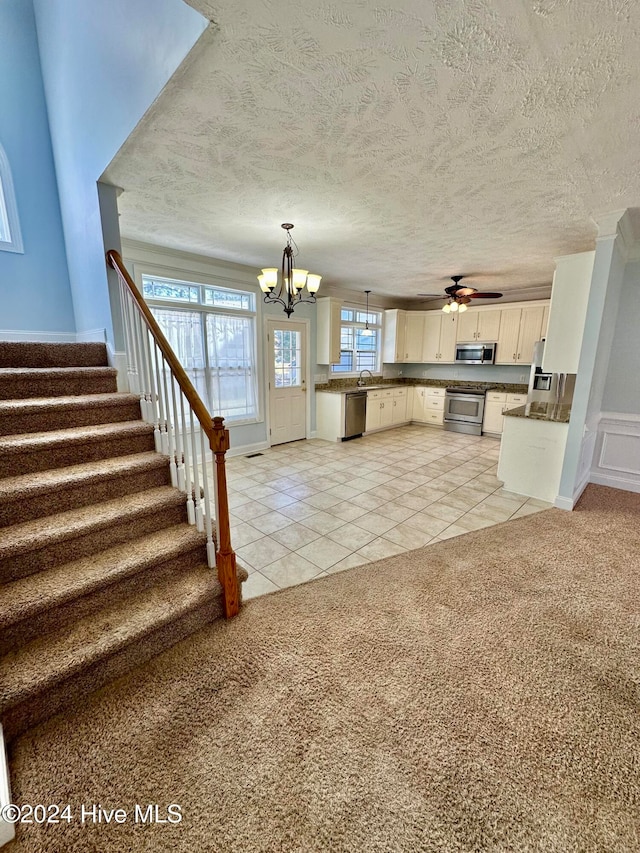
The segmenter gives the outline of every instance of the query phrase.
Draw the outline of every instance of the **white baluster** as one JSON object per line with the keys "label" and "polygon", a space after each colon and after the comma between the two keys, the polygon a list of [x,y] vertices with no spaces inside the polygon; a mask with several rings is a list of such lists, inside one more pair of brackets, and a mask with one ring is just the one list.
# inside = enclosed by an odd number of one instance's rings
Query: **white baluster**
{"label": "white baluster", "polygon": [[184,458],[182,445],[184,440],[181,435],[176,396],[176,381],[172,372],[169,379],[171,390],[171,396],[173,416],[173,431],[175,444],[174,448],[175,452],[177,472],[177,487],[184,491],[185,487]]}
{"label": "white baluster", "polygon": [[141,395],[140,403],[143,418],[146,422],[150,422],[149,399],[149,382],[144,341],[146,322],[142,316],[140,310],[135,306],[135,325],[136,351],[138,355],[139,379],[139,391]]}
{"label": "white baluster", "polygon": [[209,481],[206,472],[206,447],[205,434],[202,428],[200,432],[201,438],[201,450],[202,468],[204,492],[204,521],[207,540],[207,554],[208,564],[210,568],[216,567],[216,546],[213,538],[212,515]]}
{"label": "white baluster", "polygon": [[195,432],[194,416],[193,409],[189,405],[189,412],[191,435],[191,441],[193,461],[193,489],[195,505],[195,517],[197,529],[201,532],[204,530],[203,511],[200,493],[197,448]]}
{"label": "white baluster", "polygon": [[[170,467],[171,483],[173,487],[177,487],[178,483],[176,460],[174,427],[171,421],[170,398],[168,387],[167,372],[167,367],[164,355],[162,355],[162,373],[164,393],[164,398],[166,406],[167,419],[166,421],[168,441],[168,449],[170,460]],[[171,373],[169,376],[169,382],[173,382]]]}
{"label": "white baluster", "polygon": [[131,393],[134,386],[134,373],[132,357],[133,347],[131,335],[130,322],[131,317],[129,309],[131,296],[120,278],[121,302],[122,316],[125,340],[125,350],[127,361],[127,387]]}
{"label": "white baluster", "polygon": [[181,420],[183,440],[183,446],[184,462],[183,469],[185,476],[185,486],[187,497],[187,502],[186,502],[188,521],[191,525],[195,524],[195,506],[193,498],[192,485],[191,462],[191,454],[190,441],[187,435],[187,429],[185,413],[185,400],[184,395],[181,391],[179,395],[180,402]]}
{"label": "white baluster", "polygon": [[158,411],[158,393],[156,385],[156,379],[152,356],[152,347],[154,342],[151,338],[149,330],[145,328],[143,337],[145,350],[145,360],[147,365],[149,382],[149,395],[148,408],[150,419],[148,421],[154,425],[154,442],[156,451],[158,451],[161,445],[160,426]]}
{"label": "white baluster", "polygon": [[154,354],[156,381],[158,392],[159,426],[160,439],[159,444],[156,448],[157,452],[167,455],[169,450],[166,424],[163,385],[161,374],[161,354],[157,344],[154,341]]}

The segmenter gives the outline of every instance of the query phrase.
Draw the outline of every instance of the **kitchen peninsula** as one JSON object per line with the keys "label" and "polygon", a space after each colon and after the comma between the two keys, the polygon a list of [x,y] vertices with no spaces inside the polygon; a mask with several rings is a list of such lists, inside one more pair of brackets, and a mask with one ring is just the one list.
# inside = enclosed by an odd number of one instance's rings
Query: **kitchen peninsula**
{"label": "kitchen peninsula", "polygon": [[571,406],[554,403],[529,403],[523,406],[505,412],[498,471],[498,476],[504,483],[504,488],[509,491],[546,501],[553,502],[558,495],[568,431]]}

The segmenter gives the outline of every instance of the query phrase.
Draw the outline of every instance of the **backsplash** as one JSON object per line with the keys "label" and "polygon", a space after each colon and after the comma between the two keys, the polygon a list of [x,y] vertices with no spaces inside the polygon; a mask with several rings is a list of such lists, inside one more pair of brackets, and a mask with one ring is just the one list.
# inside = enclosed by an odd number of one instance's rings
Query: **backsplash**
{"label": "backsplash", "polygon": [[528,385],[530,370],[530,365],[472,365],[450,364],[446,365],[414,364],[392,365],[384,365],[384,373],[385,379],[393,370],[395,377],[401,376],[409,378],[455,380],[471,383],[481,382],[491,383],[520,384]]}

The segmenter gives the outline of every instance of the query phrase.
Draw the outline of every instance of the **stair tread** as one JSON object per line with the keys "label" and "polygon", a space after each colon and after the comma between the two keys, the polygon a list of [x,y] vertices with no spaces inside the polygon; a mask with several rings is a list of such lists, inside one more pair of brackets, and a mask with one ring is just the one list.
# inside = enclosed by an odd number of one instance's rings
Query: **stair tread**
{"label": "stair tread", "polygon": [[47,397],[35,397],[0,400],[0,415],[7,414],[13,414],[24,411],[31,412],[38,410],[51,410],[55,411],[81,409],[89,407],[103,408],[103,407],[124,405],[131,403],[139,402],[140,398],[138,395],[121,392]]}
{"label": "stair tread", "polygon": [[194,527],[186,524],[171,526],[141,538],[111,547],[87,556],[32,575],[9,582],[2,586],[2,610],[0,614],[0,629],[35,615],[45,609],[82,596],[136,573],[150,564],[158,564],[206,543],[206,537]]}
{"label": "stair tread", "polygon": [[165,507],[183,505],[186,495],[171,486],[161,486],[88,506],[63,512],[17,524],[0,531],[0,560],[26,553],[45,545],[84,535],[92,531],[98,531],[138,514]]}
{"label": "stair tread", "polygon": [[59,468],[14,476],[0,480],[0,502],[28,498],[38,494],[47,493],[68,486],[87,484],[124,473],[130,474],[154,468],[164,467],[168,465],[168,458],[152,450],[142,453],[111,457],[106,459]]}
{"label": "stair tread", "polygon": [[3,711],[36,695],[44,689],[71,677],[92,664],[109,657],[125,646],[150,633],[209,600],[214,600],[221,591],[214,571],[204,565],[179,574],[156,586],[115,605],[77,621],[72,627],[48,634],[33,641],[16,651],[12,651],[0,659],[0,707]]}
{"label": "stair tread", "polygon": [[56,377],[63,378],[73,374],[77,374],[89,376],[110,374],[117,375],[116,368],[104,365],[105,366],[74,366],[64,367],[60,366],[52,367],[0,367],[0,376],[23,377]]}
{"label": "stair tread", "polygon": [[146,422],[139,420],[67,428],[34,433],[25,433],[8,436],[0,436],[0,453],[25,452],[42,450],[57,445],[66,445],[76,443],[84,443],[92,441],[99,442],[110,436],[116,437],[149,433],[153,433],[154,427]]}

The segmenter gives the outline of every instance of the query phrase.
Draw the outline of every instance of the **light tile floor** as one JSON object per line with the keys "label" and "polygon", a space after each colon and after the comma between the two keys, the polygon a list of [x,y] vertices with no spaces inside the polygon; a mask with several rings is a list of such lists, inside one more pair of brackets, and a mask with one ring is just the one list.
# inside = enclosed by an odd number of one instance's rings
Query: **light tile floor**
{"label": "light tile floor", "polygon": [[499,442],[495,439],[463,435],[415,425],[390,430],[342,443],[311,440],[276,446],[255,457],[231,457],[227,464],[233,545],[239,563],[250,573],[242,593],[246,599],[437,542],[548,508],[550,504],[505,491],[496,476]]}

